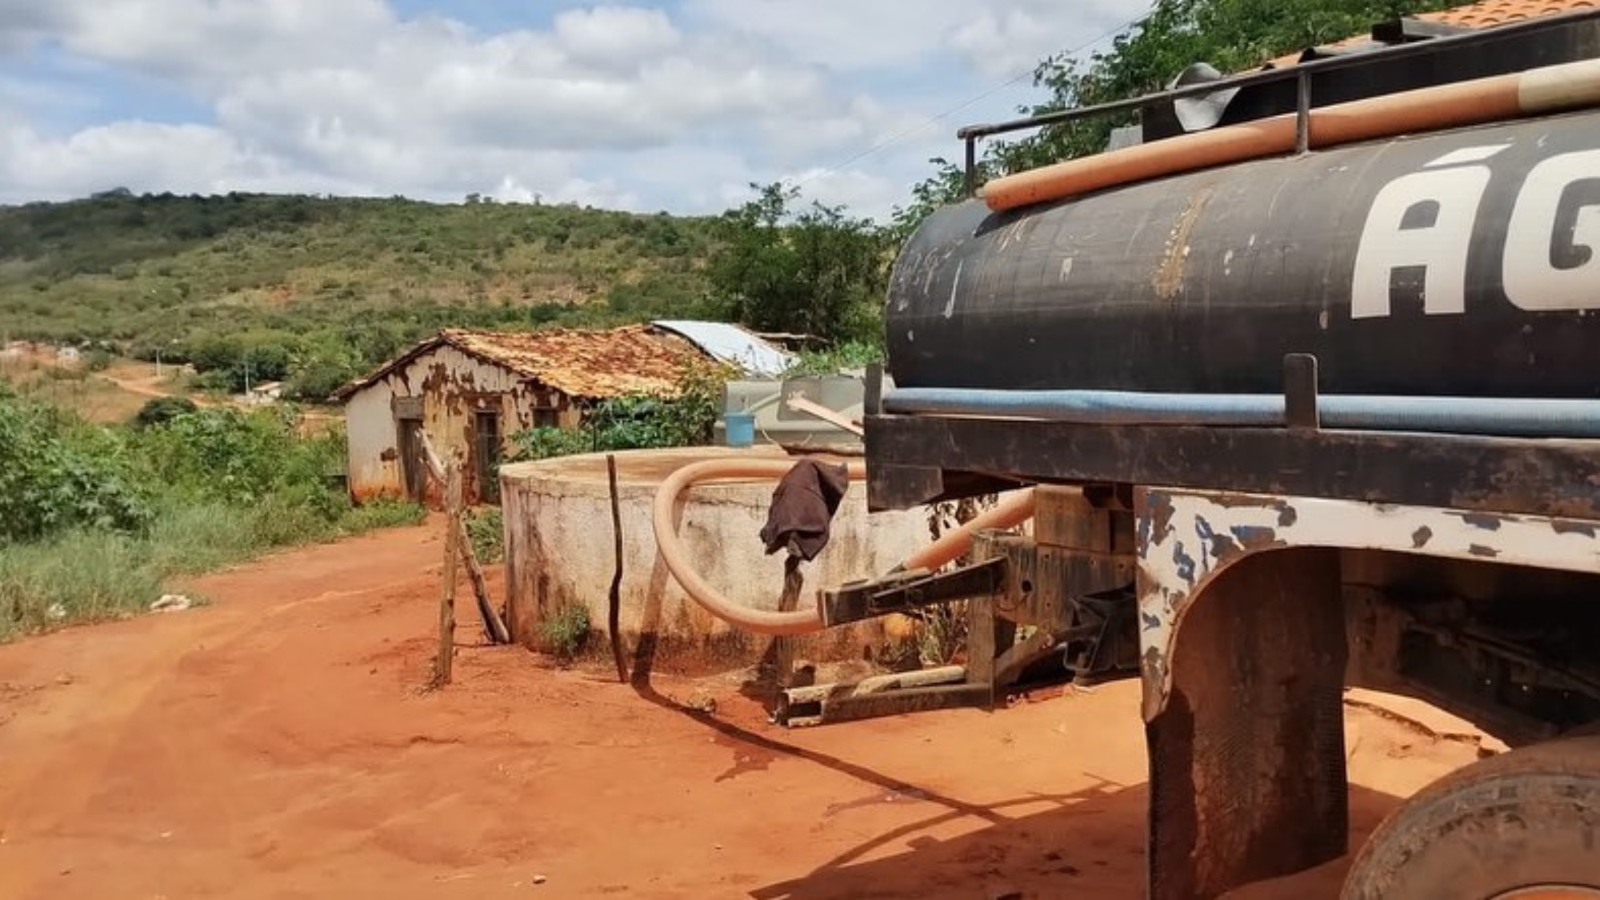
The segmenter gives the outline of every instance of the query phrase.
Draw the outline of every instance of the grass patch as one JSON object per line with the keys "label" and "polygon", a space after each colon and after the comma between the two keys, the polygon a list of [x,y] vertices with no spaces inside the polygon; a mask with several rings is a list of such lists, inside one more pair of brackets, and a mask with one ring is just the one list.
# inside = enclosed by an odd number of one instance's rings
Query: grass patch
{"label": "grass patch", "polygon": [[424,521],[427,512],[419,505],[411,502],[390,499],[369,501],[362,506],[354,508],[343,516],[342,527],[345,533],[353,534],[376,529],[417,525]]}
{"label": "grass patch", "polygon": [[69,532],[39,543],[10,545],[0,549],[0,641],[66,623],[103,620],[143,609],[160,597],[164,578],[154,561],[150,541],[116,533],[81,531]]}
{"label": "grass patch", "polygon": [[352,508],[333,522],[276,501],[252,509],[215,503],[176,505],[162,509],[147,532],[137,535],[81,529],[60,533],[41,541],[0,546],[0,642],[69,624],[105,621],[141,613],[166,592],[173,577],[201,574],[244,562],[275,549],[328,540],[381,528],[418,524],[426,513],[416,504],[389,501]]}
{"label": "grass patch", "polygon": [[389,501],[353,508],[332,522],[276,501],[254,508],[231,507],[217,503],[180,504],[163,509],[147,532],[137,535],[81,529],[61,533],[41,541],[0,546],[0,642],[63,625],[111,620],[143,612],[168,590],[171,578],[206,573],[244,562],[275,549],[328,540],[381,528],[418,524],[426,513],[416,504]]}

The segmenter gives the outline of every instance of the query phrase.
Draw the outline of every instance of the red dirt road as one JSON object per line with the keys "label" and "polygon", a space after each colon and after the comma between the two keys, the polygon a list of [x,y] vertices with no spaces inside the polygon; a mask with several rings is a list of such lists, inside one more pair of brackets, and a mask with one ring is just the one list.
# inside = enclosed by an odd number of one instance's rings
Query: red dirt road
{"label": "red dirt road", "polygon": [[[414,898],[587,897],[827,900],[849,898],[1140,897],[1146,768],[1134,684],[1122,684],[996,712],[961,711],[792,731],[774,728],[732,680],[691,682],[660,678],[644,694],[595,672],[560,671],[520,649],[481,647],[470,602],[462,604],[455,683],[441,692],[421,693],[432,653],[440,546],[433,528],[416,527],[293,552],[198,582],[211,606],[55,634],[0,647],[0,898]],[[1349,715],[1356,829],[1363,834],[1402,795],[1475,756],[1469,743],[1431,739],[1387,718],[1353,708]],[[1341,863],[1282,884],[1251,887],[1241,897],[1334,897]],[[719,707],[710,717],[677,705],[695,691],[709,690]]]}

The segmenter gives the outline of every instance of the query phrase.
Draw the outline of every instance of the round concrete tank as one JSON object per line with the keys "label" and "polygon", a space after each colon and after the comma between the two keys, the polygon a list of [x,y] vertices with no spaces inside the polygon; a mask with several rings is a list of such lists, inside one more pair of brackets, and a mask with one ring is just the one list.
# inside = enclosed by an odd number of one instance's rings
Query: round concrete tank
{"label": "round concrete tank", "polygon": [[[518,641],[535,649],[544,646],[543,622],[562,607],[583,606],[596,632],[605,633],[614,567],[613,529],[605,454],[589,454],[504,466],[500,475],[505,530],[508,623]],[[659,559],[651,521],[652,504],[661,482],[679,467],[704,460],[734,458],[792,458],[776,447],[698,448],[616,452],[623,553],[619,629],[631,657],[644,639],[658,669],[685,671],[754,664],[771,645],[771,639],[734,630],[688,597]],[[680,502],[679,534],[700,575],[731,601],[763,609],[777,609],[783,586],[783,553],[767,555],[759,533],[766,520],[775,480],[718,482],[691,488]],[[814,605],[817,590],[884,573],[930,540],[928,512],[921,509],[867,514],[864,483],[852,483],[833,520],[829,544],[816,559],[801,566],[806,582],[799,602]],[[872,622],[799,638],[796,651],[811,660],[862,659],[885,644],[882,625]]]}

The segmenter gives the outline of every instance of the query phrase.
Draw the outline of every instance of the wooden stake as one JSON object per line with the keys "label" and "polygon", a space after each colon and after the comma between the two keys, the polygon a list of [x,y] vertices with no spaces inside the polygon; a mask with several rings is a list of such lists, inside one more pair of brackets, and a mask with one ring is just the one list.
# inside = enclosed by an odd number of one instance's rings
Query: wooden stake
{"label": "wooden stake", "polygon": [[608,630],[619,682],[626,683],[628,679],[620,636],[620,585],[623,574],[623,542],[621,526],[619,493],[615,457],[611,454],[607,454],[607,464],[611,511],[613,520],[615,567],[609,593],[609,607]]}
{"label": "wooden stake", "polygon": [[[456,541],[469,572],[486,637],[492,643],[503,644],[510,643],[509,630],[500,616],[493,608],[488,593],[484,573],[473,549],[464,516],[460,515],[460,508],[462,504],[461,487],[458,483],[456,490],[457,515],[452,516],[454,530],[458,532]],[[424,431],[420,436],[425,461],[430,472],[443,489],[449,490],[445,468],[427,435]],[[446,503],[448,509],[450,501],[447,496]],[[455,473],[459,482],[459,471]]]}
{"label": "wooden stake", "polygon": [[[788,612],[797,609],[804,582],[804,576],[801,570],[802,556],[792,552],[786,556],[784,570],[784,585],[778,606],[779,612]],[[774,639],[774,676],[776,687],[780,692],[793,686],[794,662],[796,637],[779,636]]]}
{"label": "wooden stake", "polygon": [[419,436],[424,455],[424,460],[430,472],[443,489],[446,483],[446,473],[442,462],[425,431],[419,431]]}
{"label": "wooden stake", "polygon": [[457,523],[459,532],[458,539],[462,559],[466,565],[470,578],[487,639],[493,644],[507,644],[511,642],[508,628],[497,612],[493,609],[488,592],[485,576],[472,544],[464,516]]}
{"label": "wooden stake", "polygon": [[456,565],[462,531],[461,524],[462,487],[459,467],[453,463],[448,468],[445,481],[445,503],[449,521],[446,529],[444,559],[439,619],[440,628],[438,654],[435,665],[435,687],[451,683],[453,658],[455,621],[454,606],[457,575]]}

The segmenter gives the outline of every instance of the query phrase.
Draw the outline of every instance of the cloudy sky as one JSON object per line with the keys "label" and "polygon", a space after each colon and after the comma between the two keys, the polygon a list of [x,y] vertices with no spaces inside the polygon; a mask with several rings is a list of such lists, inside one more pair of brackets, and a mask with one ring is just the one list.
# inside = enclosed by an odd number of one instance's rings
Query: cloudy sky
{"label": "cloudy sky", "polygon": [[964,123],[1010,117],[1019,103],[1037,98],[1027,76],[1036,61],[1050,53],[1079,48],[1120,29],[1146,11],[1150,0],[675,0],[598,5],[544,0],[0,0],[0,203],[75,197],[106,188],[204,193],[240,190],[407,196],[452,202],[473,191],[509,200],[569,201],[645,211],[714,212],[749,198],[748,183],[794,179],[808,196],[849,205],[858,214],[885,215],[929,169],[927,157],[960,155],[953,129]]}

